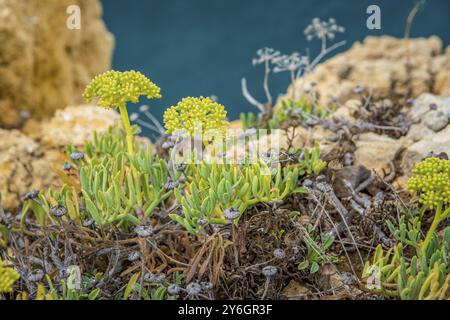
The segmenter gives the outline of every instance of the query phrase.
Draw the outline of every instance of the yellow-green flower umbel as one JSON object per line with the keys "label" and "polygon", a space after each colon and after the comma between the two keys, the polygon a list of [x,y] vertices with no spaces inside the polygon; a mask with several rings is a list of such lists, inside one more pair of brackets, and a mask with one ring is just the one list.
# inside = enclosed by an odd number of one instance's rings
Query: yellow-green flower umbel
{"label": "yellow-green flower umbel", "polygon": [[183,130],[190,134],[193,134],[201,129],[203,133],[211,129],[218,130],[223,133],[228,124],[226,120],[226,112],[224,106],[207,97],[185,97],[178,104],[167,109],[164,114],[164,123],[167,133],[175,133],[178,131]]}
{"label": "yellow-green flower umbel", "polygon": [[448,160],[431,157],[425,160],[416,165],[412,172],[416,175],[407,181],[407,187],[408,190],[414,193],[419,193],[420,200],[418,201],[429,208],[435,208],[440,205],[450,204],[450,161]]}
{"label": "yellow-green flower umbel", "polygon": [[419,202],[428,208],[435,210],[435,215],[432,224],[421,247],[425,250],[430,242],[439,223],[450,217],[450,160],[448,160],[431,157],[417,164],[413,171],[415,176],[409,179],[407,183],[407,188],[410,192],[419,194]]}
{"label": "yellow-green flower umbel", "polygon": [[126,107],[127,102],[138,103],[140,96],[145,96],[149,99],[156,98],[161,98],[160,92],[160,88],[152,82],[140,72],[134,71],[118,72],[120,71],[108,71],[95,77],[87,87],[83,95],[86,100],[90,102],[98,97],[98,104],[103,107],[108,108],[119,108],[121,114],[122,120],[127,136],[128,149],[131,157],[133,153],[133,151],[131,127]]}
{"label": "yellow-green flower umbel", "polygon": [[21,277],[19,275],[14,269],[10,268],[4,267],[4,264],[2,260],[0,260],[0,293],[8,293],[12,292],[14,283]]}

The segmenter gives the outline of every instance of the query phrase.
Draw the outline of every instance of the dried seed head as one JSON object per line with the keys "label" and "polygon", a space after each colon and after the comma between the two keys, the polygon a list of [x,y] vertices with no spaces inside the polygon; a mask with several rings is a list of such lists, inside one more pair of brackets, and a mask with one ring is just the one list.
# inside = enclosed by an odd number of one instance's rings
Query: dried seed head
{"label": "dried seed head", "polygon": [[166,278],[166,275],[163,273],[158,274],[160,275],[155,276],[154,281],[156,283],[160,284],[164,282]]}
{"label": "dried seed head", "polygon": [[318,190],[325,193],[331,192],[333,191],[331,186],[329,184],[325,183],[319,183],[316,185]]}
{"label": "dried seed head", "polygon": [[317,119],[313,118],[308,118],[305,123],[308,126],[312,127],[317,125],[321,122]]}
{"label": "dried seed head", "polygon": [[164,187],[167,191],[172,190],[178,187],[179,183],[176,181],[169,180],[164,186]]}
{"label": "dried seed head", "polygon": [[213,289],[213,284],[210,282],[201,282],[200,284],[203,290],[205,291],[209,291]]}
{"label": "dried seed head", "polygon": [[134,121],[138,120],[139,116],[139,114],[137,113],[132,113],[130,116],[130,121]]}
{"label": "dried seed head", "polygon": [[27,280],[31,282],[37,282],[41,281],[44,277],[45,274],[43,270],[35,270],[31,272],[30,272],[27,277]]}
{"label": "dried seed head", "polygon": [[286,254],[284,250],[279,248],[274,250],[273,254],[275,258],[280,260],[285,258],[286,256]]}
{"label": "dried seed head", "polygon": [[74,161],[76,161],[84,159],[84,155],[85,156],[83,152],[73,152],[70,154],[70,158]]}
{"label": "dried seed head", "polygon": [[153,233],[152,227],[150,226],[137,226],[134,230],[134,231],[138,236],[143,238],[150,237]]}
{"label": "dried seed head", "polygon": [[309,179],[305,179],[303,182],[302,186],[306,188],[311,189],[313,186],[313,181]]}
{"label": "dried seed head", "polygon": [[316,177],[316,182],[318,183],[322,183],[326,182],[326,176],[324,175],[320,175]]}
{"label": "dried seed head", "polygon": [[63,169],[64,171],[68,171],[72,168],[72,164],[68,163],[64,163],[63,165]]}
{"label": "dried seed head", "polygon": [[37,190],[33,191],[32,191],[25,194],[24,199],[25,200],[31,200],[37,198],[39,194],[39,191]]}
{"label": "dried seed head", "polygon": [[198,219],[197,222],[198,225],[203,226],[207,224],[209,222],[205,219]]}
{"label": "dried seed head", "polygon": [[139,251],[134,251],[129,254],[127,259],[131,262],[133,262],[137,261],[140,257],[141,255]]}
{"label": "dried seed head", "polygon": [[176,171],[180,172],[184,172],[187,166],[185,163],[181,163],[179,164],[175,164],[175,167]]}
{"label": "dried seed head", "polygon": [[276,275],[277,273],[277,268],[274,266],[267,266],[262,269],[262,274],[267,277],[272,277]]}
{"label": "dried seed head", "polygon": [[359,85],[358,85],[354,88],[354,92],[357,94],[362,94],[365,90],[363,86]]}
{"label": "dried seed head", "polygon": [[168,294],[174,296],[174,295],[178,295],[181,290],[180,286],[177,284],[171,284],[167,289]]}
{"label": "dried seed head", "polygon": [[148,112],[149,108],[149,106],[147,105],[143,105],[139,107],[139,111],[143,113]]}
{"label": "dried seed head", "polygon": [[151,283],[153,283],[155,280],[155,275],[153,273],[149,272],[150,273],[146,273],[144,276],[144,282]]}
{"label": "dried seed head", "polygon": [[87,219],[89,220],[85,220],[83,223],[83,226],[87,228],[90,227],[95,224],[95,221],[92,219]]}
{"label": "dried seed head", "polygon": [[59,218],[67,214],[67,209],[63,206],[59,204],[50,208],[50,213],[54,216],[58,218]]}
{"label": "dried seed head", "polygon": [[191,283],[189,283],[186,288],[187,294],[191,296],[195,296],[201,293],[202,288],[198,283],[194,282]]}
{"label": "dried seed head", "polygon": [[161,145],[162,149],[166,150],[172,148],[173,146],[173,144],[169,142],[165,141],[164,143],[163,141],[162,147]]}
{"label": "dried seed head", "polygon": [[344,161],[344,166],[349,166],[353,165],[354,161],[354,155],[351,153],[348,152],[344,154],[344,158],[343,163]]}
{"label": "dried seed head", "polygon": [[231,222],[232,222],[240,216],[240,211],[237,209],[233,208],[229,208],[224,211],[224,217]]}

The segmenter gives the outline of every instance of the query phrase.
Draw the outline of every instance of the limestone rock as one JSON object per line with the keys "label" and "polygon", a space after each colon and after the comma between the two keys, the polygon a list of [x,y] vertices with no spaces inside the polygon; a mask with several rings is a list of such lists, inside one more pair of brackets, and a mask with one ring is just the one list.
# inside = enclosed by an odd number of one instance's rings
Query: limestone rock
{"label": "limestone rock", "polygon": [[283,289],[282,294],[285,297],[289,300],[299,300],[306,299],[306,298],[310,293],[311,295],[311,290],[306,287],[298,282],[294,280],[291,280],[287,286]]}
{"label": "limestone rock", "polygon": [[[33,117],[40,118],[51,116],[55,110],[70,104],[80,103],[82,90],[93,76],[110,68],[113,44],[113,37],[106,29],[101,17],[102,11],[99,0],[46,0],[44,5],[41,0],[18,1],[14,0],[0,0],[0,70],[0,126],[7,127],[15,127],[23,123],[23,116],[29,114]],[[69,30],[66,25],[68,16],[66,12],[69,5],[78,5],[81,10],[81,30]]]}
{"label": "limestone rock", "polygon": [[103,133],[112,125],[119,120],[119,114],[112,110],[108,110],[95,106],[85,106],[72,106],[62,110],[58,110],[55,116],[48,122],[37,123],[32,120],[30,125],[25,126],[27,134],[14,130],[6,130],[0,129],[0,191],[3,197],[3,206],[8,210],[14,210],[20,205],[22,197],[29,191],[38,190],[44,191],[50,187],[58,188],[61,182],[55,172],[55,168],[60,168],[65,161],[64,148],[68,143],[81,147],[86,139],[92,138],[93,132]]}
{"label": "limestone rock", "polygon": [[0,129],[0,193],[2,193],[3,205],[6,209],[16,208],[19,204],[19,200],[26,192],[31,191],[33,186],[39,188],[39,184],[37,180],[36,174],[45,175],[44,171],[34,172],[33,159],[39,159],[43,156],[39,144],[24,135],[20,131],[12,130],[12,131]]}
{"label": "limestone rock", "polygon": [[[292,90],[296,89],[296,96],[304,95],[304,91],[311,89],[311,84],[314,84],[314,89],[320,97],[320,103],[328,104],[332,99],[336,99],[341,103],[360,96],[353,89],[360,84],[366,90],[365,95],[371,95],[375,101],[386,98],[396,102],[402,99],[410,93],[412,97],[416,97],[425,92],[434,92],[439,94],[448,89],[450,66],[450,49],[447,49],[447,55],[441,55],[442,49],[442,41],[436,37],[412,39],[408,41],[387,36],[377,37],[369,36],[361,43],[356,43],[347,51],[332,58],[316,67],[314,71],[303,80],[299,79],[294,86],[289,88],[287,96],[292,95]],[[410,58],[411,72],[407,69],[408,53]],[[435,86],[435,77],[438,73]]]}
{"label": "limestone rock", "polygon": [[347,197],[351,195],[350,190],[346,187],[346,182],[350,183],[351,187],[355,189],[362,183],[368,179],[371,175],[371,173],[366,167],[359,165],[355,166],[350,166],[337,170],[334,174],[332,185],[335,192],[338,197]]}
{"label": "limestone rock", "polygon": [[446,50],[445,56],[440,59],[441,63],[436,65],[437,70],[435,70],[437,74],[436,75],[434,87],[434,92],[440,95],[445,96],[450,96],[450,45]]}
{"label": "limestone rock", "polygon": [[356,142],[355,161],[355,165],[361,165],[371,170],[373,170],[382,177],[386,174],[390,172],[390,164],[404,147],[405,139],[393,139],[385,135],[379,135],[370,132],[368,133],[361,134]]}
{"label": "limestone rock", "polygon": [[120,117],[118,113],[111,109],[105,109],[97,106],[87,105],[69,106],[61,110],[57,110],[54,116],[42,129],[42,143],[49,147],[63,147],[69,144],[73,144],[78,146],[82,146],[85,140],[90,139],[93,131],[104,132],[110,127],[120,122]]}
{"label": "limestone rock", "polygon": [[408,147],[404,154],[402,162],[402,168],[406,176],[409,176],[413,167],[427,156],[432,152],[438,154],[444,152],[450,155],[450,126],[447,126],[445,129],[428,137],[417,142]]}
{"label": "limestone rock", "polygon": [[450,97],[443,97],[427,93],[424,93],[417,98],[414,102],[413,106],[410,111],[410,116],[411,120],[415,123],[420,123],[430,129],[436,132],[441,130],[446,127],[449,121],[450,115]]}

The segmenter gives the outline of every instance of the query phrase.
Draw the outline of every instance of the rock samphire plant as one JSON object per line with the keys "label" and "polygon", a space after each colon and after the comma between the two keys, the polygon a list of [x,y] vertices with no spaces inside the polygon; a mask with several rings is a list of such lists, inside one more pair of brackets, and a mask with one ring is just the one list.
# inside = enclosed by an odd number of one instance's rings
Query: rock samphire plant
{"label": "rock samphire plant", "polygon": [[[159,88],[138,72],[123,72],[110,71],[95,78],[87,88],[84,95],[89,102],[97,97],[100,106],[120,109],[123,128],[113,127],[101,135],[94,133],[93,137],[82,146],[67,146],[66,163],[57,172],[64,184],[59,190],[33,191],[24,196],[20,219],[12,220],[8,228],[0,228],[3,244],[17,235],[39,240],[43,238],[53,248],[52,242],[60,243],[60,235],[68,246],[75,233],[83,234],[80,244],[85,250],[96,252],[98,243],[121,245],[123,250],[134,250],[117,254],[122,263],[139,264],[142,270],[127,273],[128,284],[112,290],[115,298],[130,299],[134,297],[145,299],[174,299],[182,293],[191,296],[203,295],[194,281],[180,292],[181,278],[174,282],[151,279],[145,262],[141,264],[139,258],[145,259],[146,245],[159,252],[159,232],[165,228],[175,228],[176,232],[186,233],[183,228],[193,236],[185,238],[195,241],[205,236],[196,237],[200,232],[217,234],[217,225],[230,225],[233,231],[244,213],[250,215],[255,206],[279,208],[289,196],[308,191],[298,182],[303,176],[318,174],[325,165],[319,158],[319,150],[297,150],[303,154],[281,161],[281,152],[277,151],[275,163],[272,151],[258,150],[259,158],[255,160],[245,154],[236,162],[217,163],[228,154],[214,147],[209,156],[192,162],[179,162],[178,152],[185,141],[199,141],[203,149],[216,146],[216,138],[222,142],[228,137],[225,107],[209,98],[201,97],[187,97],[165,111],[164,118],[168,148],[162,148],[170,152],[160,156],[152,154],[152,148],[133,138],[136,128],[131,128],[126,109],[126,102],[136,102],[142,94],[150,98],[159,97]],[[102,298],[104,293],[101,287],[111,277],[100,261],[81,254],[67,254],[67,250],[61,257],[53,255],[54,264],[60,270],[66,270],[74,258],[81,269],[87,260],[95,266],[93,273],[75,271],[64,275],[46,270],[22,268],[24,261],[15,262],[20,276],[33,279],[33,285],[18,294],[18,299],[40,299],[69,300]],[[2,277],[1,288],[7,292],[17,277],[8,269],[9,277]],[[80,289],[74,288],[72,281],[84,278],[97,281],[95,286],[83,282]],[[157,211],[162,214],[152,216]]]}
{"label": "rock samphire plant", "polygon": [[[261,174],[265,172],[270,172],[270,168],[263,161],[249,165],[227,164],[209,164],[191,165],[186,170],[188,179],[184,188],[176,188],[175,193],[177,202],[181,204],[182,210],[181,214],[174,213],[169,216],[185,227],[190,233],[197,234],[205,225],[214,224],[225,224],[231,222],[237,223],[242,213],[248,208],[261,203],[267,203],[281,201],[290,195],[300,192],[306,192],[303,188],[296,187],[299,177],[299,168],[289,166],[282,168],[280,164],[277,170],[272,170],[272,174]],[[231,212],[236,212],[236,216],[232,215]]]}
{"label": "rock samphire plant", "polygon": [[131,126],[126,106],[127,102],[138,103],[140,96],[145,96],[149,99],[161,97],[160,92],[160,88],[150,81],[149,79],[139,72],[133,71],[120,72],[118,71],[109,71],[95,77],[87,87],[83,95],[86,100],[90,102],[98,97],[98,104],[103,107],[108,108],[118,108],[120,112],[123,125],[127,137],[128,149],[129,154],[133,155],[133,147]]}
{"label": "rock samphire plant", "polygon": [[[45,224],[49,221],[55,224],[67,220],[82,224],[94,223],[99,226],[114,225],[125,230],[140,224],[151,215],[155,208],[173,193],[165,187],[169,179],[169,174],[165,161],[154,156],[149,148],[143,148],[137,143],[134,147],[134,156],[130,157],[127,152],[127,140],[120,130],[110,128],[109,132],[99,136],[95,133],[93,140],[85,143],[84,151],[82,160],[77,157],[73,161],[74,149],[73,145],[68,147],[68,155],[72,156],[69,170],[59,172],[65,184],[59,192],[50,191],[45,194],[39,194],[36,198],[27,200],[24,207],[24,212],[31,208],[40,223]],[[142,212],[142,216],[138,216],[135,212]]]}
{"label": "rock samphire plant", "polygon": [[[412,172],[416,175],[407,182],[408,190],[418,195],[418,201],[422,208],[419,213],[409,213],[402,216],[397,227],[391,222],[387,222],[389,229],[398,242],[396,246],[384,252],[380,244],[375,251],[372,263],[367,262],[362,276],[369,281],[371,289],[380,293],[404,299],[447,299],[450,283],[450,228],[448,227],[438,233],[438,227],[450,217],[450,161],[432,157],[423,161],[416,166]],[[427,211],[433,213],[433,220],[424,238],[421,233],[423,217]],[[411,250],[415,251],[413,255],[408,254]]]}

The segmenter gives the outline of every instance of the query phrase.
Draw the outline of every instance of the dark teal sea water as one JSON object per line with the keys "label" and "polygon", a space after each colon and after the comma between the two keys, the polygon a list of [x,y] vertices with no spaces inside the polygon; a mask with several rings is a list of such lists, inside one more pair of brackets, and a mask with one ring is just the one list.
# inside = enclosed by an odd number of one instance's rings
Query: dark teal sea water
{"label": "dark teal sea water", "polygon": [[[104,8],[104,18],[109,29],[116,36],[116,47],[113,64],[114,68],[119,70],[136,69],[144,73],[162,88],[163,99],[149,102],[153,113],[160,119],[165,108],[172,105],[185,96],[216,95],[227,108],[230,119],[236,119],[241,111],[249,111],[253,109],[241,95],[240,78],[247,77],[250,91],[263,100],[261,84],[263,71],[261,67],[253,67],[251,61],[257,49],[266,46],[272,47],[287,53],[298,51],[304,52],[308,44],[303,35],[303,30],[315,16],[325,19],[333,17],[347,29],[345,34],[337,36],[337,40],[348,40],[347,48],[355,41],[361,40],[368,35],[384,34],[402,36],[407,16],[415,0],[221,0],[102,0]],[[450,44],[450,0],[428,0],[425,9],[417,15],[412,30],[412,36],[426,36],[435,34],[441,37],[445,45]],[[375,3],[381,7],[382,30],[368,30],[366,26],[366,7]],[[274,96],[284,91],[289,81],[287,74],[277,74],[271,79]]]}

